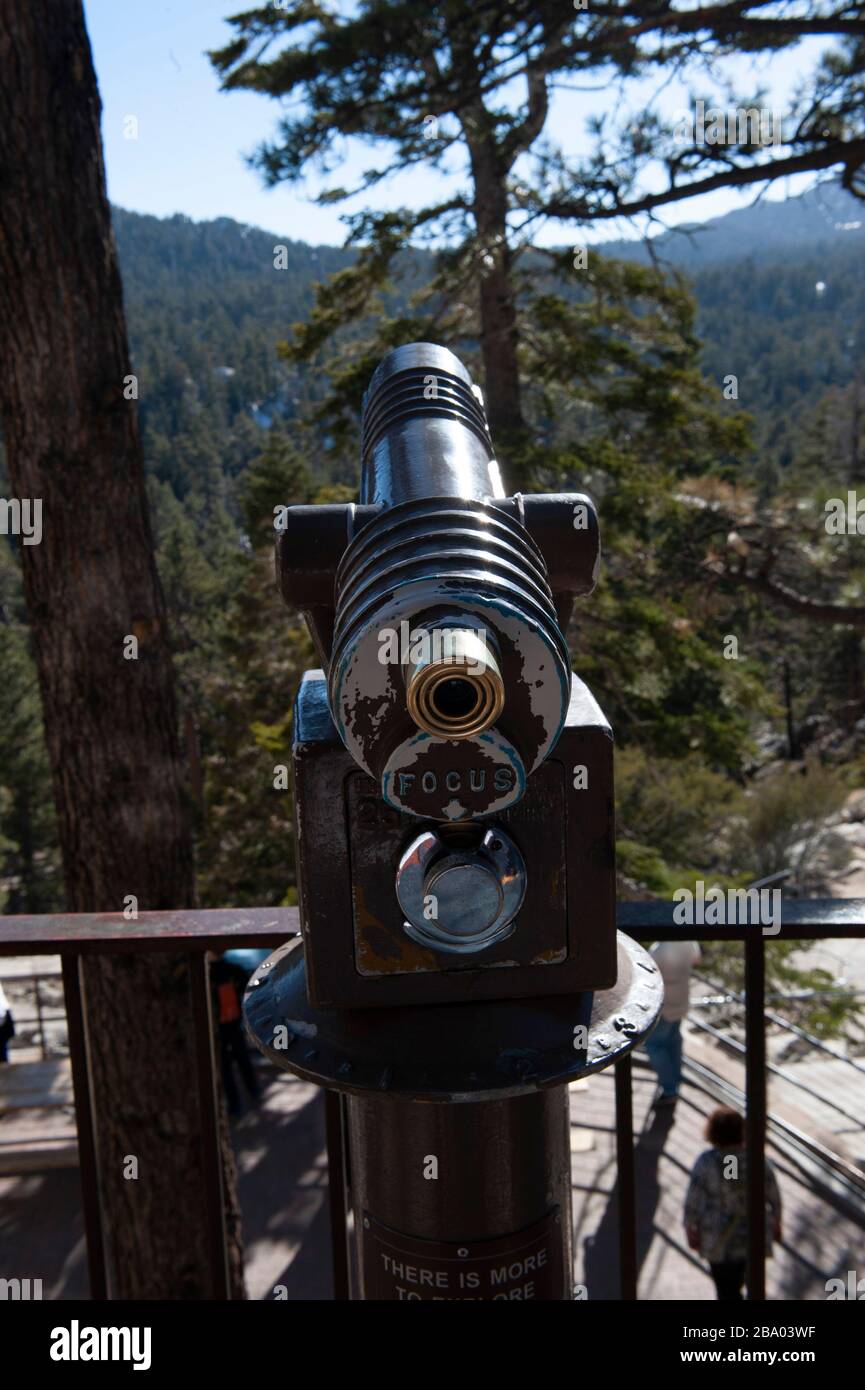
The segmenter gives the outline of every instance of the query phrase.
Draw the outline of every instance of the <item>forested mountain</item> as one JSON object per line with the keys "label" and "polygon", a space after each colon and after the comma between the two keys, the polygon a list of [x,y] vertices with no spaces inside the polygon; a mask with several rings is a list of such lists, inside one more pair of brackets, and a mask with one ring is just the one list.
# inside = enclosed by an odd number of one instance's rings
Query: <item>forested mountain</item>
{"label": "forested mountain", "polygon": [[[804,252],[831,255],[843,244],[858,246],[860,254],[865,250],[865,206],[837,183],[824,183],[800,196],[783,200],[762,198],[743,208],[700,224],[686,222],[651,240],[651,252],[693,274],[730,262],[778,263],[798,260]],[[606,253],[618,257],[648,259],[649,251],[643,242],[609,240],[603,244]]]}
{"label": "forested mountain", "polygon": [[[353,253],[336,247],[315,247],[227,219],[198,224],[183,216],[161,219],[113,210],[136,366],[140,376],[140,410],[145,433],[152,437],[151,467],[181,495],[201,467],[201,455],[167,457],[159,437],[169,438],[199,410],[205,417],[198,434],[221,433],[244,420],[267,426],[277,419],[290,420],[321,393],[314,375],[279,362],[274,347],[311,310],[315,283],[352,262]],[[792,444],[804,419],[828,389],[851,386],[865,341],[865,207],[835,185],[824,185],[801,197],[783,202],[763,201],[693,229],[681,229],[652,240],[651,253],[661,264],[684,272],[693,286],[705,374],[719,383],[729,374],[737,376],[739,404],[753,414],[760,469],[790,464]],[[648,263],[650,251],[643,243],[611,241],[589,253]],[[234,477],[247,459],[252,436],[241,430],[239,440],[232,439],[222,467]],[[410,278],[421,278],[431,258],[418,251]]]}
{"label": "forested mountain", "polygon": [[[697,872],[740,882],[758,871],[749,787],[769,756],[815,749],[855,781],[862,767],[857,723],[865,716],[860,628],[812,621],[772,605],[718,568],[706,527],[716,514],[720,547],[732,516],[741,553],[819,520],[824,497],[858,483],[865,417],[860,400],[865,349],[865,209],[836,189],[824,188],[797,200],[759,204],[716,221],[691,237],[671,233],[650,247],[673,283],[667,292],[645,278],[650,253],[632,242],[591,248],[590,262],[611,267],[590,281],[562,280],[559,307],[543,300],[542,337],[575,366],[572,392],[539,384],[544,406],[534,416],[543,434],[572,438],[570,482],[607,478],[601,504],[607,558],[602,585],[574,632],[580,672],[598,689],[619,737],[620,855],[626,881],[663,892]],[[197,822],[199,892],[205,905],[278,902],[293,891],[290,807],[277,770],[288,761],[292,690],[311,654],[302,629],[277,599],[272,577],[273,504],[346,493],[355,480],[356,446],[342,447],[311,417],[331,386],[323,363],[297,365],[276,348],[313,309],[315,283],[352,264],[354,252],[292,240],[224,218],[201,224],[180,215],[163,220],[114,209],[155,526],[180,685],[191,811]],[[61,902],[38,702],[14,547],[2,545],[0,564],[0,718],[0,897],[12,911],[45,910]],[[810,592],[829,580],[853,603],[862,589],[855,536],[836,539],[824,562],[813,546],[808,568],[795,556],[783,577]],[[410,291],[431,277],[431,253],[406,252],[399,282],[384,291],[387,313],[410,315]],[[844,792],[831,768],[804,800],[825,809]],[[592,378],[595,346],[604,353],[605,393],[589,403],[579,381]],[[691,471],[700,515],[674,499]],[[803,800],[794,789],[778,813],[799,826]],[[728,661],[722,643],[737,633],[742,660]],[[679,392],[687,405],[678,421],[668,419]],[[785,688],[793,694],[789,728],[782,700]],[[675,454],[684,440],[689,457],[677,468]]]}
{"label": "forested mountain", "polygon": [[[198,224],[181,215],[164,220],[114,209],[114,223],[122,270],[134,365],[139,379],[139,408],[152,471],[182,498],[193,484],[203,484],[201,451],[176,450],[177,436],[191,432],[203,448],[217,448],[221,472],[233,479],[258,448],[261,428],[267,428],[276,416],[289,419],[303,406],[307,383],[279,363],[274,349],[294,321],[305,317],[311,305],[313,283],[346,264],[346,253],[332,248],[313,248],[299,242],[289,242],[227,219]],[[281,253],[287,268],[275,269],[273,261]]]}

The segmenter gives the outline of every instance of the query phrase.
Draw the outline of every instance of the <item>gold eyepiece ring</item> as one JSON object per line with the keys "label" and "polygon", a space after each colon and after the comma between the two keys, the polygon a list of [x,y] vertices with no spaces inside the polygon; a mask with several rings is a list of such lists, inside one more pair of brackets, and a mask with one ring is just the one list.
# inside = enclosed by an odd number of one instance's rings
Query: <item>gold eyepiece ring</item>
{"label": "gold eyepiece ring", "polygon": [[433,655],[410,662],[407,677],[407,705],[410,716],[420,729],[437,737],[458,740],[474,737],[492,726],[499,717],[504,705],[504,685],[498,665],[483,636],[473,629],[444,628],[445,644],[433,642]]}

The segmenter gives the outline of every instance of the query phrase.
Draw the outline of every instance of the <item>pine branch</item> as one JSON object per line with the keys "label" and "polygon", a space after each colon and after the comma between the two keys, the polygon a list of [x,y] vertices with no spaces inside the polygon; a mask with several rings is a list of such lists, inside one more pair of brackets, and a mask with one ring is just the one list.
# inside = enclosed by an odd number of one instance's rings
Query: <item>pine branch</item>
{"label": "pine branch", "polygon": [[800,593],[781,581],[773,578],[768,570],[753,573],[744,568],[730,568],[707,565],[708,570],[717,577],[728,579],[752,591],[766,596],[799,615],[820,623],[834,623],[865,631],[865,606],[837,604],[832,602],[812,599]]}
{"label": "pine branch", "polygon": [[594,206],[585,198],[577,199],[554,198],[543,203],[543,213],[548,216],[585,222],[632,216],[726,187],[739,187],[798,173],[822,170],[842,164],[846,171],[845,186],[850,187],[849,179],[865,162],[865,137],[847,141],[835,140],[822,147],[782,159],[774,159],[745,167],[732,165],[706,178],[672,186],[661,192],[648,194],[629,200],[618,200],[607,206]]}
{"label": "pine branch", "polygon": [[[665,10],[652,12],[650,6],[591,5],[591,16],[618,22],[633,19],[636,23],[623,26],[623,32],[630,39],[658,31],[673,31],[678,34],[695,33],[708,33],[713,37],[724,35],[771,37],[775,34],[793,37],[811,35],[865,35],[865,18],[848,18],[841,15],[806,18],[795,16],[751,17],[744,12],[771,4],[774,0],[752,0],[751,4],[738,1],[732,4],[701,7],[688,11]],[[843,4],[842,9],[861,8]]]}

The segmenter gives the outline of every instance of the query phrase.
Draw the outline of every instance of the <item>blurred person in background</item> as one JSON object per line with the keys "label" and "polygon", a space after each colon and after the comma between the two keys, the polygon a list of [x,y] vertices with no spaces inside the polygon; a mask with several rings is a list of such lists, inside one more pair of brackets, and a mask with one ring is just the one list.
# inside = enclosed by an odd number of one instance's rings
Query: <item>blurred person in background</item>
{"label": "blurred person in background", "polygon": [[249,975],[244,967],[229,958],[230,953],[220,956],[210,952],[210,979],[218,1030],[221,1069],[224,1091],[229,1115],[236,1117],[242,1113],[241,1100],[234,1074],[235,1065],[249,1100],[254,1103],[260,1098],[260,1088],[243,1030],[242,998]]}
{"label": "blurred person in background", "polygon": [[2,983],[0,983],[0,1063],[8,1063],[8,1045],[15,1033],[15,1026],[12,1011],[7,997],[3,989]]}
{"label": "blurred person in background", "polygon": [[664,981],[664,1001],[659,1021],[645,1045],[651,1065],[656,1074],[661,1089],[653,1104],[659,1107],[674,1106],[678,1098],[682,1075],[682,1052],[681,1023],[688,1013],[691,970],[700,960],[699,945],[694,941],[671,941],[656,943],[650,951]]}

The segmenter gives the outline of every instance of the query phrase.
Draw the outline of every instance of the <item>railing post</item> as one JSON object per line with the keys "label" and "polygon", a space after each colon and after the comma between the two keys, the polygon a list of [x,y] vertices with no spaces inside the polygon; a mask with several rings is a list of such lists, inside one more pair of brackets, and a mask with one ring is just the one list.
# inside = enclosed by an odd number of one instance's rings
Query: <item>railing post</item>
{"label": "railing post", "polygon": [[767,1104],[766,1081],[765,992],[765,943],[761,931],[756,931],[745,940],[746,1128],[748,1226],[749,1235],[747,1281],[749,1300],[760,1301],[765,1299],[766,1220],[765,1175],[765,1147]]}
{"label": "railing post", "polygon": [[615,1081],[618,1218],[618,1236],[620,1275],[620,1298],[626,1301],[634,1301],[637,1297],[635,1166],[633,1135],[632,1070],[631,1054],[626,1054],[614,1067]]}
{"label": "railing post", "polygon": [[344,1110],[344,1097],[337,1092],[325,1090],[326,1141],[327,1147],[332,1266],[334,1300],[345,1301],[350,1300],[350,1281],[348,1255],[346,1174],[347,1170],[347,1133]]}
{"label": "railing post", "polygon": [[70,1060],[73,1084],[79,1164],[91,1300],[103,1301],[108,1298],[106,1265],[99,1190],[98,1162],[95,1135],[86,1022],[83,1005],[79,955],[64,951],[61,957]]}
{"label": "railing post", "polygon": [[232,1296],[229,1275],[220,1133],[220,1112],[214,1041],[214,1028],[211,1004],[208,963],[204,953],[198,953],[190,958],[190,971],[195,1040],[203,1174],[207,1200],[206,1204],[213,1299],[226,1300]]}

